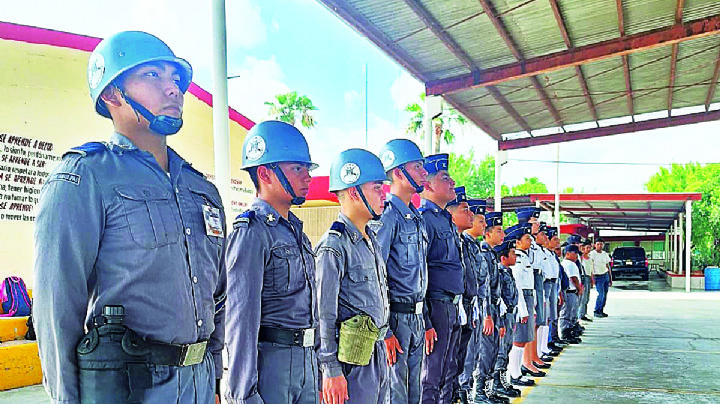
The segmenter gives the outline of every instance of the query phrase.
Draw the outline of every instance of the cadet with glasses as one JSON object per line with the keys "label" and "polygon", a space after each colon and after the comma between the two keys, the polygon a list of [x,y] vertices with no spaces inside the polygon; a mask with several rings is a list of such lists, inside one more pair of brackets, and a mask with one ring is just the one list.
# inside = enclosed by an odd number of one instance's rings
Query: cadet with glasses
{"label": "cadet with glasses", "polygon": [[378,220],[383,209],[385,194],[382,187],[386,176],[382,163],[375,155],[363,149],[349,149],[339,154],[333,161],[330,168],[329,190],[337,195],[340,203],[340,214],[329,230],[323,235],[316,248],[317,280],[319,312],[320,349],[318,354],[323,378],[322,389],[323,401],[327,404],[355,403],[372,404],[384,404],[388,398],[390,387],[385,341],[388,330],[389,306],[385,264],[374,232],[368,225],[369,220]]}
{"label": "cadet with glasses", "polygon": [[228,271],[228,293],[226,314],[229,369],[227,400],[231,403],[317,403],[318,397],[316,342],[315,333],[318,321],[315,288],[315,263],[310,241],[303,231],[303,224],[290,210],[291,206],[302,204],[308,192],[311,177],[309,171],[317,166],[311,160],[307,143],[302,134],[292,125],[278,121],[266,121],[256,125],[246,134],[242,157],[242,168],[248,172],[257,190],[257,196],[248,209],[237,217],[230,235],[225,258]]}
{"label": "cadet with glasses", "polygon": [[423,156],[419,149],[412,141],[405,139],[394,139],[385,144],[379,153],[390,184],[390,191],[380,220],[382,224],[376,234],[383,258],[387,263],[387,269],[390,304],[390,327],[385,340],[391,377],[391,403],[416,404],[420,402],[421,389],[420,378],[424,347],[425,331],[423,315],[427,311],[424,303],[425,293],[427,289],[427,271],[426,256],[428,239],[421,215],[411,202],[412,197],[417,193],[422,192],[428,174],[423,167]]}
{"label": "cadet with glasses", "polygon": [[90,93],[96,112],[112,121],[114,132],[106,142],[87,144],[71,149],[43,187],[35,229],[35,320],[45,387],[54,403],[67,403],[214,402],[222,374],[226,280],[222,257],[225,241],[225,214],[217,189],[167,145],[167,138],[181,129],[184,94],[193,78],[190,63],[175,56],[165,42],[145,32],[125,31],[101,41],[90,56],[88,70]]}

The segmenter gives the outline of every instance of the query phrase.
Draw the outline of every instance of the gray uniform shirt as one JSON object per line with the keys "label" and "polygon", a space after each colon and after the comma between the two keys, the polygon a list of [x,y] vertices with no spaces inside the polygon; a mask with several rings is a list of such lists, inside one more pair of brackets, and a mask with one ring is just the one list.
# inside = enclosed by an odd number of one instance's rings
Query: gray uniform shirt
{"label": "gray uniform shirt", "polygon": [[387,326],[389,314],[389,303],[387,295],[386,270],[374,232],[367,225],[365,230],[370,240],[365,239],[357,228],[344,214],[340,213],[337,221],[323,236],[316,247],[317,261],[317,283],[319,310],[320,347],[318,357],[324,377],[336,377],[342,375],[342,369],[337,357],[337,332],[340,323],[359,314],[364,314],[370,316],[378,328]]}
{"label": "gray uniform shirt", "polygon": [[413,303],[423,301],[427,287],[427,268],[426,259],[428,240],[422,217],[414,206],[405,205],[403,200],[390,193],[381,218],[382,225],[377,232],[377,239],[383,258],[387,264],[387,274],[390,300],[394,302]]}
{"label": "gray uniform shirt", "polygon": [[[222,377],[221,352],[224,340],[224,306],[226,287],[226,274],[222,258],[226,221],[220,197],[215,187],[172,150],[168,149],[169,174],[162,169],[150,153],[139,149],[126,137],[114,133],[109,143],[92,143],[68,152],[42,189],[35,229],[35,262],[34,315],[45,386],[54,401],[78,402],[78,380],[75,351],[76,345],[105,305],[123,305],[125,309],[125,324],[143,338],[168,343],[185,344],[209,339],[208,348],[215,358],[216,378]],[[217,226],[223,234],[209,236],[203,209],[218,213]]]}
{"label": "gray uniform shirt", "polygon": [[488,293],[487,298],[484,303],[484,315],[488,316],[499,313],[499,306],[501,295],[501,288],[498,270],[498,260],[496,255],[492,248],[485,240],[480,243],[480,253],[483,261],[487,268],[488,288]]}
{"label": "gray uniform shirt", "polygon": [[250,400],[257,393],[258,371],[257,367],[258,349],[258,333],[261,326],[290,329],[304,329],[317,327],[317,316],[315,286],[315,260],[309,239],[303,232],[303,224],[291,211],[285,220],[270,204],[256,197],[247,211],[237,217],[228,239],[225,260],[228,273],[228,293],[226,318],[228,351],[230,355],[228,385],[230,397],[237,400]]}

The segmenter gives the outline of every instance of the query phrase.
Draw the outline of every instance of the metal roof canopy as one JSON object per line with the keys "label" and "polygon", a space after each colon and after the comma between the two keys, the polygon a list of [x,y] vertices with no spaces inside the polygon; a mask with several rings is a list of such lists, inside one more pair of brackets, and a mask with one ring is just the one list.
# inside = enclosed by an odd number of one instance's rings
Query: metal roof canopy
{"label": "metal roof canopy", "polygon": [[[499,149],[512,149],[720,119],[720,112],[710,106],[720,98],[716,91],[720,71],[720,2],[713,0],[338,0],[318,0],[341,19],[370,40],[424,84],[428,95],[439,95],[497,141]],[[686,106],[701,111],[687,114]],[[643,115],[660,112],[661,117]]]}
{"label": "metal roof canopy", "polygon": [[[560,211],[566,215],[577,219],[596,230],[622,230],[656,232],[665,232],[671,229],[679,214],[685,211],[685,201],[698,201],[702,198],[702,193],[643,193],[641,194],[560,194]],[[546,210],[555,211],[555,194],[529,194],[529,200],[533,205],[537,203]]]}

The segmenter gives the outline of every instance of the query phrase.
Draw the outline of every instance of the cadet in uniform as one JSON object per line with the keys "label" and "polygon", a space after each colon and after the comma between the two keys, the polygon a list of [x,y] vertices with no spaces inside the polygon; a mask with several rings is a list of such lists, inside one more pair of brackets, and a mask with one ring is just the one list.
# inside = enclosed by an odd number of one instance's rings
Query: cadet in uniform
{"label": "cadet in uniform", "polygon": [[[446,209],[451,213],[453,222],[461,240],[463,264],[465,270],[464,277],[464,290],[462,299],[463,311],[466,317],[461,323],[461,332],[456,356],[453,361],[451,369],[453,388],[453,401],[458,399],[467,404],[467,380],[461,380],[461,376],[464,371],[466,357],[469,351],[476,351],[469,347],[474,330],[478,324],[473,314],[476,313],[478,290],[477,267],[478,262],[476,252],[471,250],[472,246],[476,242],[462,232],[473,227],[473,213],[470,209],[466,194],[465,187],[455,187],[456,198],[447,204]],[[461,387],[461,381],[465,381],[465,386]]]}
{"label": "cadet in uniform", "polygon": [[107,142],[86,144],[68,151],[42,189],[35,229],[35,324],[45,387],[53,403],[114,403],[165,402],[213,403],[222,373],[226,280],[222,257],[225,229],[224,211],[217,189],[168,146],[165,139],[181,129],[184,94],[193,78],[190,63],[175,56],[164,42],[145,32],[125,31],[103,40],[89,57],[88,84],[96,112],[112,121],[115,131]]}
{"label": "cadet in uniform", "polygon": [[[494,370],[495,388],[498,393],[511,397],[517,397],[521,395],[520,390],[513,388],[507,373],[508,355],[513,345],[513,330],[515,322],[516,309],[518,302],[518,292],[511,268],[515,263],[516,258],[515,251],[515,240],[504,240],[502,244],[493,248],[499,260],[498,264],[502,301],[500,315],[498,321],[505,326],[505,334],[501,334],[497,357]],[[486,215],[487,225],[499,226],[502,230],[502,212],[492,212]]]}
{"label": "cadet in uniform", "polygon": [[508,399],[497,394],[498,390],[495,384],[494,370],[500,341],[500,335],[505,333],[504,325],[499,322],[501,296],[501,287],[497,256],[493,250],[494,247],[502,243],[504,238],[501,222],[497,220],[498,215],[490,215],[490,220],[486,222],[486,229],[484,235],[484,239],[480,244],[481,265],[486,268],[488,289],[487,298],[483,300],[482,309],[484,319],[476,372],[476,386],[485,388],[482,392],[478,389],[475,395],[475,403],[508,403]]}
{"label": "cadet in uniform", "polygon": [[227,400],[232,403],[316,403],[318,399],[317,360],[315,349],[315,330],[317,326],[314,255],[309,240],[303,231],[303,224],[290,210],[291,205],[303,204],[311,178],[309,170],[316,167],[311,160],[307,144],[302,134],[290,124],[278,121],[266,121],[256,125],[247,133],[243,147],[242,168],[248,172],[257,190],[257,195],[249,209],[238,216],[229,237],[225,257],[228,274],[228,294],[226,315],[229,370]]}
{"label": "cadet in uniform", "polygon": [[[557,276],[557,281],[554,286],[554,292],[551,292],[551,297],[550,302],[555,301],[554,308],[556,314],[559,314],[559,308],[564,304],[563,297],[564,292],[563,287],[567,279],[564,272],[561,267],[560,262],[560,240],[557,227],[548,227],[547,233],[549,240],[548,249],[550,253],[548,259],[556,270]],[[549,321],[550,328],[550,341],[547,346],[551,349],[549,356],[558,356],[566,344],[562,343],[558,331],[558,319],[559,315],[556,315],[554,320]]]}
{"label": "cadet in uniform", "polygon": [[426,157],[424,167],[428,173],[428,177],[420,207],[429,240],[427,260],[428,272],[428,289],[426,295],[426,302],[429,314],[425,318],[426,340],[426,355],[423,360],[422,373],[422,403],[449,403],[452,398],[453,383],[450,368],[456,356],[461,330],[459,319],[464,288],[464,271],[461,253],[461,243],[449,212],[445,208],[446,204],[455,199],[454,182],[448,172],[448,154],[437,154]]}
{"label": "cadet in uniform", "polygon": [[533,385],[535,381],[521,378],[528,370],[521,364],[525,348],[529,349],[528,343],[533,341],[535,334],[534,274],[528,253],[532,245],[531,227],[529,223],[515,225],[505,230],[505,239],[510,240],[515,240],[516,262],[511,268],[518,292],[518,301],[516,319],[513,332],[513,346],[508,356],[508,370],[511,377],[511,383],[517,385]]}
{"label": "cadet in uniform", "polygon": [[592,250],[592,243],[589,238],[583,241],[581,249],[581,255],[580,259],[583,267],[583,272],[581,275],[581,281],[583,285],[584,292],[579,303],[579,311],[578,315],[580,319],[589,322],[594,322],[591,318],[587,317],[587,306],[589,302],[589,296],[591,288],[591,275],[593,271],[593,262],[589,255]]}
{"label": "cadet in uniform", "polygon": [[425,331],[423,315],[425,294],[427,289],[427,270],[426,259],[428,238],[421,215],[410,201],[414,194],[422,192],[428,174],[423,167],[423,156],[419,149],[412,141],[405,139],[394,139],[385,144],[379,154],[390,183],[390,191],[381,218],[382,225],[377,232],[377,237],[383,258],[387,263],[387,270],[390,305],[390,327],[385,340],[391,377],[391,393],[390,402],[394,404],[416,404],[420,403],[421,389],[420,378],[424,349]]}
{"label": "cadet in uniform", "polygon": [[[540,222],[540,227],[536,237],[539,252],[542,257],[542,272],[544,280],[543,286],[545,299],[545,306],[546,322],[538,328],[537,354],[543,362],[552,362],[551,350],[548,345],[550,331],[548,325],[557,320],[557,294],[558,268],[553,252],[548,249],[551,244],[548,236],[549,230],[545,222]],[[537,367],[542,368],[538,363]]]}
{"label": "cadet in uniform", "polygon": [[467,202],[470,210],[473,214],[472,227],[461,234],[465,254],[470,260],[477,283],[477,293],[472,304],[472,333],[465,357],[463,369],[458,381],[460,386],[459,395],[462,403],[467,403],[471,397],[473,390],[483,391],[484,385],[475,386],[473,374],[477,366],[478,358],[480,354],[480,341],[482,337],[483,325],[480,321],[482,316],[482,302],[487,299],[489,285],[488,280],[487,268],[480,264],[480,246],[477,239],[485,234],[486,223],[484,218],[486,201],[478,199],[469,199]]}
{"label": "cadet in uniform", "polygon": [[562,261],[562,265],[565,270],[570,282],[569,288],[566,292],[565,303],[561,310],[559,324],[562,337],[572,343],[582,342],[573,333],[577,320],[579,296],[584,291],[580,279],[580,273],[576,264],[579,253],[579,248],[574,244],[570,244],[565,249],[565,259]]}
{"label": "cadet in uniform", "polygon": [[330,170],[329,190],[337,194],[341,207],[338,219],[322,237],[316,248],[317,284],[319,307],[320,350],[318,355],[323,377],[323,401],[328,404],[355,403],[384,404],[388,398],[390,387],[389,372],[384,341],[388,331],[389,306],[385,264],[375,234],[367,224],[371,219],[378,220],[382,211],[385,197],[382,184],[386,177],[385,171],[379,159],[370,152],[360,149],[350,149],[341,153],[333,160]]}
{"label": "cadet in uniform", "polygon": [[537,353],[538,333],[540,326],[546,323],[545,313],[544,280],[542,269],[545,257],[541,252],[536,242],[535,238],[539,231],[540,224],[538,220],[540,212],[539,208],[531,207],[523,207],[515,210],[518,221],[521,224],[527,223],[531,225],[531,235],[532,242],[528,254],[534,273],[535,307],[535,338],[529,342],[530,349],[525,349],[523,360],[523,364],[526,370],[523,372],[531,375],[534,377],[541,377],[545,375],[537,368],[547,368],[550,366],[541,361]]}

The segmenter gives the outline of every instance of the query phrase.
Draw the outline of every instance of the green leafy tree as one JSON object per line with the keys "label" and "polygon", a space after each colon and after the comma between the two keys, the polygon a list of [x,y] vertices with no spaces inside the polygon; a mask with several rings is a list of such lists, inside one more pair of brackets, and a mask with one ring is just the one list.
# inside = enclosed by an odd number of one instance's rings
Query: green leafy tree
{"label": "green leafy tree", "polygon": [[[455,135],[450,128],[457,125],[463,125],[467,123],[467,119],[454,109],[450,108],[445,110],[439,117],[433,119],[434,133],[434,153],[439,153],[440,149],[441,141],[448,145],[453,143],[455,139]],[[422,105],[424,106],[425,94],[420,93],[420,103],[412,103],[406,106],[405,111],[412,114],[406,129],[407,133],[415,136],[419,139],[424,139],[424,111]]]}
{"label": "green leafy tree", "polygon": [[673,164],[670,169],[662,167],[646,182],[645,187],[649,192],[702,192],[702,199],[692,204],[692,238],[693,254],[692,259],[694,267],[701,269],[707,266],[720,264],[720,164],[709,164],[704,166],[697,163],[689,163],[684,165]]}
{"label": "green leafy tree", "polygon": [[487,155],[479,164],[474,162],[474,152],[472,149],[468,155],[458,155],[454,153],[449,153],[449,172],[452,177],[459,186],[465,186],[468,196],[474,198],[487,198],[494,195],[495,158],[491,155]]}
{"label": "green leafy tree", "polygon": [[302,126],[306,128],[311,128],[315,126],[316,122],[311,112],[317,110],[310,99],[306,95],[298,96],[296,90],[285,94],[279,94],[275,96],[275,102],[267,102],[263,103],[268,107],[268,115],[275,119],[295,125],[298,117]]}

